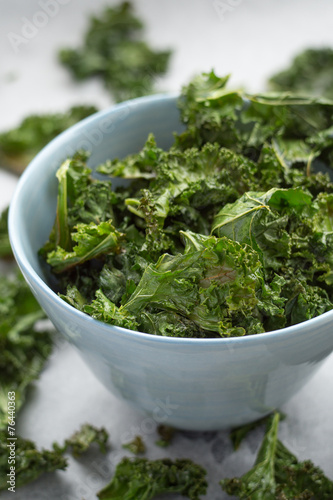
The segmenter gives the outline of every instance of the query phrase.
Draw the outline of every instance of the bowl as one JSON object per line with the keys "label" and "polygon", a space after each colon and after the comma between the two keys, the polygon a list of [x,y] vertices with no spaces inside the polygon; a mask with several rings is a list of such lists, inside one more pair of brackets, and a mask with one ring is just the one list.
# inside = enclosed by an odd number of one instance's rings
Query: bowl
{"label": "bowl", "polygon": [[61,162],[80,147],[92,151],[89,163],[92,168],[108,158],[121,157],[139,150],[144,144],[149,133],[153,132],[160,147],[169,148],[173,141],[173,133],[181,131],[183,127],[180,121],[176,95],[156,95],[125,102],[91,116],[64,132],[43,149],[34,159],[21,177],[10,208],[9,221],[10,238],[16,260],[32,291],[40,304],[57,329],[78,349],[83,359],[97,377],[111,392],[147,414],[153,422],[166,424],[181,429],[206,431],[233,427],[250,422],[262,417],[283,404],[307,383],[333,349],[333,311],[296,325],[276,331],[238,338],[204,339],[175,338],[155,336],[104,324],[75,309],[61,299],[49,287],[36,253],[47,239],[55,217],[57,186],[55,173]]}

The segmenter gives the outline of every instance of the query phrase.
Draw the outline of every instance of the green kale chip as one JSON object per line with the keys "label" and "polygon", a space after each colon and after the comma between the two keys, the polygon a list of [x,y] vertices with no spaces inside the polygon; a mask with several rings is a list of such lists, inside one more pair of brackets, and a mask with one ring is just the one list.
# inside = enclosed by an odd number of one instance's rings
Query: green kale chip
{"label": "green kale chip", "polygon": [[331,126],[331,121],[333,101],[320,97],[310,97],[294,95],[286,93],[249,94],[242,90],[229,90],[226,86],[228,78],[218,78],[213,71],[208,74],[202,74],[191,82],[182,92],[183,99],[179,101],[182,118],[187,129],[176,137],[176,145],[183,149],[195,146],[200,147],[207,143],[217,143],[221,146],[242,154],[253,160],[257,160],[260,154],[262,145],[276,138],[304,140]]}
{"label": "green kale chip", "polygon": [[91,17],[89,26],[84,38],[82,46],[77,49],[64,48],[59,52],[60,61],[69,68],[76,79],[81,80],[97,75],[102,78],[107,88],[111,93],[116,101],[120,101],[149,94],[153,91],[155,80],[166,72],[171,52],[154,50],[142,39],[143,23],[134,15],[132,5],[128,2],[123,2],[116,6],[105,8],[99,17]]}
{"label": "green kale chip", "polygon": [[[6,490],[11,485],[6,481],[10,481],[10,467],[15,467],[15,488],[18,488],[36,479],[45,472],[51,472],[57,470],[64,470],[67,466],[67,460],[63,456],[61,452],[53,450],[38,450],[32,441],[16,436],[16,441],[12,440],[8,441],[8,434],[4,431],[0,429],[0,490]],[[13,447],[13,455],[15,455],[15,461],[9,456],[10,448],[6,445],[9,444]]]}
{"label": "green kale chip", "polygon": [[148,500],[152,499],[157,495],[165,493],[178,493],[187,497],[193,500],[199,500],[199,495],[203,495],[206,493],[207,483],[205,478],[206,472],[202,467],[194,463],[188,459],[177,459],[173,461],[166,459],[151,461],[144,458],[136,458],[134,459],[124,458],[117,466],[114,476],[109,485],[107,486],[97,494],[98,498],[102,500]]}
{"label": "green kale chip", "polygon": [[123,448],[128,450],[136,455],[144,454],[146,450],[146,447],[144,442],[141,436],[135,436],[133,440],[130,442],[126,443],[122,445]]}
{"label": "green kale chip", "polygon": [[[93,443],[98,444],[100,451],[105,453],[108,438],[108,434],[104,428],[99,429],[89,424],[85,424],[61,445],[54,443],[52,450],[38,450],[33,442],[16,435],[14,439],[8,439],[8,433],[4,430],[0,430],[0,491],[8,488],[8,483],[10,471],[10,466],[14,467],[15,473],[15,487],[18,488],[36,479],[46,472],[52,472],[56,470],[64,470],[67,466],[67,460],[64,456],[65,453],[71,452],[74,457],[78,457],[89,449]],[[13,449],[12,458],[10,455],[10,449],[7,444],[11,445]]]}
{"label": "green kale chip", "polygon": [[84,162],[86,158],[85,153],[81,152],[72,159],[65,160],[57,172],[57,177],[59,181],[57,211],[54,227],[48,241],[40,252],[43,255],[47,255],[47,261],[56,273],[60,273],[110,252],[119,252],[119,242],[123,235],[115,229],[108,217],[113,216],[112,204],[116,202],[116,198],[110,189],[106,189],[105,182],[94,180],[90,177],[91,170],[87,168]]}
{"label": "green kale chip", "polygon": [[42,311],[21,274],[18,271],[15,275],[8,277],[0,276],[0,429],[4,429],[7,424],[7,408],[8,392],[15,391],[16,398],[15,403],[17,412],[24,402],[29,384],[38,377],[52,349],[52,341],[49,330],[37,328],[37,322],[46,317]]}
{"label": "green kale chip", "polygon": [[176,432],[176,429],[165,424],[161,424],[157,427],[157,431],[160,437],[155,443],[157,446],[164,447],[168,447],[171,443]]}
{"label": "green kale chip", "polygon": [[310,460],[299,462],[295,456],[288,450],[278,438],[278,431],[280,415],[276,413],[268,419],[266,432],[252,469],[239,478],[225,479],[219,481],[223,489],[229,494],[241,499],[262,500],[313,499],[331,500],[333,493],[333,482],[328,479],[320,468],[315,466]]}
{"label": "green kale chip", "polygon": [[[200,236],[190,232],[184,233],[185,249],[184,253],[173,256],[166,254],[162,255],[156,264],[150,264],[145,270],[141,279],[134,292],[129,299],[121,308],[135,316],[143,312],[148,306],[150,310],[155,308],[168,312],[174,312],[191,321],[200,329],[226,336],[233,335],[244,335],[246,331],[244,327],[246,321],[251,314],[256,315],[256,308],[257,304],[256,293],[262,283],[261,267],[258,255],[247,246],[243,246],[226,238],[220,238]],[[235,312],[237,312],[238,325],[234,324]],[[256,321],[252,328],[258,328]]]}
{"label": "green kale chip", "polygon": [[59,246],[53,251],[48,254],[47,262],[51,265],[55,273],[63,272],[73,267],[106,253],[113,251],[118,251],[121,234],[112,226],[111,221],[105,221],[97,225],[92,223],[88,224],[79,224],[75,227],[75,232],[71,233],[71,241],[77,243],[73,247],[73,251],[68,252]]}
{"label": "green kale chip", "polygon": [[94,318],[104,322],[125,328],[134,330],[138,330],[138,323],[133,314],[129,314],[127,310],[123,310],[121,307],[119,308],[106,297],[101,290],[96,290],[96,298],[89,304],[85,305],[83,310]]}
{"label": "green kale chip", "polygon": [[326,47],[321,48],[313,48],[307,49],[296,56],[292,61],[290,67],[274,75],[269,79],[269,83],[275,90],[282,91],[289,91],[326,97],[332,99],[333,97],[333,78],[332,74],[333,62],[333,52],[332,48]]}
{"label": "green kale chip", "polygon": [[90,424],[85,423],[81,426],[79,430],[74,433],[70,438],[66,439],[63,446],[61,446],[57,443],[54,443],[53,446],[54,450],[64,453],[70,451],[75,458],[79,456],[88,450],[93,443],[96,443],[102,453],[105,453],[108,439],[108,435],[107,431],[103,428],[99,429]]}
{"label": "green kale chip", "polygon": [[5,259],[11,259],[13,256],[9,239],[8,232],[8,212],[9,208],[7,207],[0,215],[0,258]]}
{"label": "green kale chip", "polygon": [[31,115],[24,119],[18,127],[0,134],[0,161],[2,166],[7,167],[20,175],[27,165],[40,150],[54,138],[62,132],[79,121],[96,112],[97,108],[93,106],[80,105],[70,108],[67,112],[61,113],[49,114]]}

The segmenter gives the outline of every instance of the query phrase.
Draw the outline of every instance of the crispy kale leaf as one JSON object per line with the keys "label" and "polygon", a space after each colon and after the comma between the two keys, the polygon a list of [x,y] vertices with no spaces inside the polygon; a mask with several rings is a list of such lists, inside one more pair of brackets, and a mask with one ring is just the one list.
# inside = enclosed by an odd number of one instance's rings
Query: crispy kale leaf
{"label": "crispy kale leaf", "polygon": [[[225,205],[216,216],[213,222],[212,231],[220,236],[224,236],[240,242],[248,244],[259,252],[266,268],[280,269],[281,265],[281,259],[286,259],[292,256],[293,251],[291,233],[296,231],[305,224],[310,234],[309,220],[318,210],[312,203],[312,195],[299,188],[291,188],[286,190],[273,188],[267,192],[247,192],[234,203]],[[307,241],[304,237],[304,247]]]}
{"label": "crispy kale leaf", "polygon": [[76,79],[80,80],[97,75],[103,79],[107,88],[112,94],[117,102],[151,93],[156,79],[166,72],[171,51],[155,51],[142,39],[143,24],[134,14],[131,4],[125,1],[116,6],[105,8],[99,17],[92,17],[82,45],[79,49],[62,49],[59,55],[61,62],[70,69]]}
{"label": "crispy kale leaf", "polygon": [[269,83],[275,90],[282,91],[290,91],[300,93],[326,97],[332,99],[333,97],[333,78],[332,74],[333,62],[333,49],[326,47],[322,48],[314,48],[308,49],[302,52],[295,57],[288,68],[274,75],[270,78]]}
{"label": "crispy kale leaf", "polygon": [[17,273],[14,277],[0,277],[0,429],[4,429],[7,423],[7,400],[9,391],[15,391],[16,397],[16,412],[21,407],[25,399],[28,385],[38,377],[52,349],[52,342],[49,331],[43,330],[36,327],[36,323],[45,316],[20,273]]}
{"label": "crispy kale leaf", "polygon": [[136,455],[144,454],[146,450],[146,447],[144,442],[140,435],[136,436],[135,436],[133,440],[129,442],[122,445],[123,448],[128,450]]}
{"label": "crispy kale leaf", "polygon": [[[249,433],[253,430],[260,426],[264,423],[267,424],[267,417],[263,417],[262,419],[259,419],[253,422],[234,428],[230,431],[230,438],[233,445],[233,449],[236,451],[239,447],[242,442]],[[281,419],[281,415],[280,413],[280,417]]]}
{"label": "crispy kale leaf", "polygon": [[146,180],[137,196],[124,199],[129,212],[142,219],[146,232],[145,248],[155,260],[164,251],[174,252],[181,249],[179,230],[190,230],[204,234],[209,234],[211,221],[214,213],[221,205],[236,200],[239,195],[256,186],[255,163],[216,144],[207,144],[202,149],[192,148],[183,152],[175,148],[165,152],[157,147],[154,137],[150,135],[142,151],[124,159],[107,162],[99,167],[98,171],[112,176],[117,175],[128,179],[139,178],[141,170],[141,179]]}
{"label": "crispy kale leaf", "polygon": [[[74,457],[86,451],[94,441],[98,444],[101,451],[105,452],[108,435],[104,429],[98,429],[88,424],[83,425],[79,431],[75,433],[61,446],[54,444],[53,450],[38,450],[33,442],[17,435],[10,443],[14,443],[15,449],[15,462],[8,463],[9,452],[8,443],[8,423],[11,427],[8,409],[8,392],[15,392],[15,414],[17,415],[24,402],[29,384],[38,377],[52,349],[52,339],[49,331],[38,327],[38,321],[45,318],[44,314],[19,271],[13,275],[0,277],[0,490],[8,488],[8,475],[11,465],[15,467],[15,476],[16,488],[37,478],[43,473],[66,468],[67,462],[63,455],[66,451],[71,450]],[[6,225],[2,234],[8,238]]]}
{"label": "crispy kale leaf", "polygon": [[[15,466],[15,486],[18,488],[36,479],[42,474],[46,472],[51,472],[57,470],[64,470],[67,466],[67,461],[63,456],[61,452],[53,450],[38,450],[33,442],[16,435],[16,441],[7,441],[8,435],[6,431],[0,430],[0,490],[6,490],[10,486],[7,482],[9,479],[10,466]],[[15,449],[15,463],[10,465],[8,461],[9,453],[8,443],[14,443]]]}
{"label": "crispy kale leaf", "polygon": [[[193,322],[199,330],[205,330],[228,336],[245,334],[245,321],[250,325],[247,329],[258,328],[256,320],[252,326],[248,316],[256,315],[256,292],[261,285],[260,264],[257,254],[248,247],[224,238],[207,237],[188,232],[183,234],[185,249],[183,254],[172,256],[165,254],[161,256],[157,263],[148,266],[134,292],[122,308],[134,315],[140,314],[146,309],[156,309],[177,314]],[[237,315],[237,326],[233,321]],[[151,315],[152,321],[155,316]]]}
{"label": "crispy kale leaf", "polygon": [[93,106],[76,106],[63,113],[39,115],[32,115],[24,119],[18,127],[0,134],[0,162],[2,166],[7,167],[19,174],[23,171],[26,166],[33,158],[45,145],[62,132],[79,121],[96,112],[98,110]]}
{"label": "crispy kale leaf", "polygon": [[86,305],[83,310],[92,316],[92,317],[101,321],[125,328],[131,329],[135,330],[138,329],[138,323],[134,316],[126,311],[119,308],[106,297],[101,290],[96,290],[96,297],[90,304]]}
{"label": "crispy kale leaf", "polygon": [[8,209],[7,207],[0,215],[0,258],[12,258],[13,256],[9,239],[8,232]]}
{"label": "crispy kale leaf", "polygon": [[111,483],[98,493],[98,498],[102,500],[148,500],[152,499],[157,495],[165,493],[179,493],[193,500],[199,500],[199,495],[203,495],[206,493],[207,483],[205,478],[206,472],[202,467],[187,459],[177,459],[173,461],[166,459],[151,461],[144,458],[138,458],[132,459],[124,458],[118,465]]}
{"label": "crispy kale leaf", "polygon": [[264,331],[260,319],[262,314],[267,314],[269,309],[270,314],[277,317],[282,315],[283,300],[276,291],[280,291],[278,279],[272,282],[272,287],[264,283],[262,269],[258,254],[247,245],[242,245],[224,237],[204,236],[189,232],[181,232],[185,245],[184,253],[175,255],[163,254],[155,264],[149,264],[144,271],[141,279],[132,293],[119,308],[108,299],[100,289],[96,293],[96,298],[91,304],[84,307],[84,311],[96,318],[118,326],[129,328],[136,327],[151,334],[183,336],[236,336]]}
{"label": "crispy kale leaf", "polygon": [[73,246],[73,250],[69,252],[65,250],[60,246],[55,250],[48,254],[47,262],[51,265],[55,273],[63,272],[73,267],[112,251],[117,252],[119,248],[119,241],[121,234],[113,226],[110,221],[105,221],[97,225],[92,223],[88,224],[81,223],[74,227],[75,231],[71,233],[71,242],[77,244]]}
{"label": "crispy kale leaf", "polygon": [[213,224],[213,230],[220,236],[226,236],[242,243],[246,243],[256,249],[261,257],[267,278],[278,270],[280,278],[281,294],[286,300],[285,312],[287,324],[296,324],[333,308],[332,301],[325,289],[320,286],[323,281],[330,283],[333,258],[332,235],[330,228],[330,205],[331,195],[322,194],[315,203],[307,192],[298,188],[283,190],[274,188],[265,193],[247,193],[233,204],[226,205],[217,215]]}
{"label": "crispy kale leaf", "polygon": [[183,120],[187,127],[185,131],[176,137],[176,145],[184,149],[194,146],[202,147],[205,143],[217,143],[221,146],[242,154],[254,160],[258,159],[263,144],[277,138],[304,140],[331,126],[332,102],[320,97],[295,96],[289,93],[271,93],[252,95],[242,90],[229,90],[226,86],[227,78],[219,78],[212,72],[208,74],[202,74],[191,82],[182,92],[183,98],[180,102],[180,108]]}
{"label": "crispy kale leaf", "polygon": [[112,205],[116,202],[116,198],[110,189],[106,189],[105,182],[94,180],[90,177],[91,170],[87,168],[84,162],[86,158],[85,153],[79,153],[72,159],[66,160],[58,170],[57,175],[59,181],[57,211],[54,227],[49,240],[39,253],[47,256],[47,261],[52,267],[55,273],[60,273],[105,254],[119,251],[119,244],[122,234],[114,228],[109,217],[113,215]]}
{"label": "crispy kale leaf", "polygon": [[104,164],[99,165],[97,170],[101,173],[113,177],[119,177],[129,179],[153,179],[156,175],[156,169],[162,157],[165,153],[162,149],[157,146],[154,135],[150,133],[146,142],[142,149],[136,154],[130,155],[123,159],[116,158],[107,160]]}
{"label": "crispy kale leaf", "polygon": [[63,456],[70,451],[75,458],[88,450],[93,443],[97,443],[101,452],[105,453],[108,435],[104,428],[99,429],[89,424],[85,424],[61,445],[54,443],[52,450],[38,450],[33,442],[16,435],[16,440],[10,440],[10,444],[15,447],[15,462],[9,463],[8,433],[4,430],[0,430],[0,490],[8,488],[7,480],[11,465],[15,467],[15,474],[16,488],[24,485],[36,479],[44,473],[61,469],[62,470],[66,469],[67,465],[67,459]]}
{"label": "crispy kale leaf", "polygon": [[88,450],[93,443],[96,443],[102,453],[105,453],[108,439],[108,435],[107,431],[103,428],[99,429],[90,424],[83,424],[79,430],[73,433],[73,434],[70,438],[66,439],[62,446],[55,442],[53,445],[54,450],[63,453],[70,451],[74,457],[77,457]]}
{"label": "crispy kale leaf", "polygon": [[220,483],[222,487],[228,494],[237,496],[246,499],[250,498],[254,500],[271,500],[276,499],[275,464],[279,417],[277,413],[272,420],[272,424],[268,429],[265,435],[256,459],[254,467],[240,478],[227,479],[223,479]]}
{"label": "crispy kale leaf", "polygon": [[252,469],[239,478],[223,479],[220,483],[223,489],[230,495],[236,496],[241,499],[262,500],[276,500],[297,499],[310,500],[314,498],[328,500],[332,498],[333,492],[333,482],[326,477],[321,469],[308,460],[301,462],[286,448],[278,438],[279,414],[277,413],[268,419],[267,429],[254,465]]}
{"label": "crispy kale leaf", "polygon": [[176,429],[165,424],[161,424],[157,427],[157,431],[160,437],[155,443],[157,446],[164,447],[168,447],[171,443],[176,432]]}

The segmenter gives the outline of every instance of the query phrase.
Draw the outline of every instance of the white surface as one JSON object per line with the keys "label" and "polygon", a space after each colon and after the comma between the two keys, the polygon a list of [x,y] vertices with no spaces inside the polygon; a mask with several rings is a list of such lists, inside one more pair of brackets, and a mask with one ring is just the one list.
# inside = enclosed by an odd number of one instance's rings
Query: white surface
{"label": "white surface", "polygon": [[[18,491],[14,497],[18,500],[95,500],[97,491],[108,481],[122,453],[121,444],[140,433],[146,441],[148,458],[169,457],[189,457],[207,467],[210,487],[206,498],[212,500],[227,498],[216,483],[223,477],[241,474],[251,466],[259,441],[260,432],[250,438],[237,454],[232,453],[227,433],[179,433],[166,451],[155,446],[156,435],[145,415],[139,414],[109,394],[92,375],[71,346],[59,340],[56,348],[41,377],[29,394],[28,402],[19,416],[19,431],[23,436],[35,440],[40,447],[48,447],[56,440],[61,441],[84,422],[105,426],[110,433],[111,452],[104,458],[96,452],[76,461],[71,459],[68,471],[49,474]],[[147,25],[147,37],[158,47],[175,49],[168,75],[158,83],[161,90],[177,90],[195,73],[215,68],[219,74],[233,73],[233,84],[243,84],[251,90],[262,90],[267,76],[286,65],[293,55],[306,46],[333,45],[333,4],[331,0],[292,0],[221,0],[220,4],[229,5],[230,9],[221,15],[212,0],[137,0],[133,3]],[[41,8],[42,0],[0,0],[0,104],[0,131],[12,127],[28,113],[64,110],[74,104],[85,102],[103,107],[109,105],[111,101],[102,84],[96,80],[80,84],[73,82],[68,72],[57,63],[56,52],[58,48],[77,44],[85,27],[87,12],[99,12],[107,1],[70,0],[58,2],[58,12],[25,43],[20,43],[16,54],[10,41],[9,33],[20,34],[27,19],[32,21]],[[333,406],[332,393],[333,359],[332,355],[310,383],[282,409],[289,417],[281,426],[280,437],[300,459],[310,458],[333,479]],[[0,209],[10,201],[17,179],[0,170]],[[0,498],[13,498],[9,492]]]}

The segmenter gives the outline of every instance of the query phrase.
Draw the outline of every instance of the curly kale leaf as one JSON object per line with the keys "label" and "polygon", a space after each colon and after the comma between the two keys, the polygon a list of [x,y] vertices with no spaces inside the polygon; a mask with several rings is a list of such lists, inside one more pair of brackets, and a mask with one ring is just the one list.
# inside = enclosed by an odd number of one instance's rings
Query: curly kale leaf
{"label": "curly kale leaf", "polygon": [[[229,76],[219,78],[212,70],[210,73],[204,73],[194,78],[187,86],[183,87],[179,104],[182,120],[186,127],[186,131],[176,137],[176,145],[182,149],[186,149],[194,146],[201,147],[208,142],[212,143],[216,142],[225,147],[240,152],[236,145],[240,143],[240,135],[235,123],[238,115],[243,106],[243,98],[239,91],[228,90],[226,86]],[[220,95],[221,97],[220,102],[206,101],[206,97]]]}
{"label": "curly kale leaf", "polygon": [[280,415],[276,413],[268,418],[266,432],[256,458],[255,464],[252,469],[239,478],[225,479],[219,481],[223,489],[229,494],[241,499],[262,500],[274,500],[299,499],[308,500],[315,498],[326,500],[332,499],[333,489],[333,482],[326,477],[321,469],[308,460],[301,462],[288,450],[278,438],[278,431]]}
{"label": "curly kale leaf", "polygon": [[144,454],[146,451],[146,446],[142,438],[139,435],[134,437],[134,439],[130,442],[126,443],[122,445],[123,448],[128,450],[132,453],[136,455]]}
{"label": "curly kale leaf", "polygon": [[127,310],[125,310],[121,307],[119,308],[105,296],[101,290],[96,290],[96,298],[89,304],[85,305],[83,310],[94,318],[103,322],[113,324],[113,325],[134,330],[138,330],[138,322],[136,318],[133,314],[129,314]]}
{"label": "curly kale leaf", "polygon": [[93,180],[90,175],[91,171],[86,165],[85,161],[88,156],[80,151],[74,158],[66,160],[57,171],[57,176],[59,183],[58,188],[57,209],[55,223],[48,242],[44,246],[40,251],[55,273],[61,273],[76,266],[102,255],[119,251],[119,242],[123,235],[115,229],[107,217],[113,215],[113,206],[116,202],[117,198],[110,189],[107,182]]}
{"label": "curly kale leaf", "polygon": [[155,443],[156,445],[164,448],[167,447],[171,444],[176,432],[176,429],[167,425],[163,424],[159,424],[157,428],[157,431],[160,437],[159,438]]}
{"label": "curly kale leaf", "polygon": [[59,56],[61,62],[70,69],[75,78],[81,80],[97,75],[103,79],[106,86],[117,101],[138,97],[152,92],[156,78],[166,72],[171,52],[167,51],[155,51],[144,42],[142,34],[143,28],[142,22],[134,15],[132,5],[128,2],[124,2],[114,7],[106,7],[99,17],[91,17],[90,22],[81,47],[77,49],[61,49]]}
{"label": "curly kale leaf", "polygon": [[[194,323],[199,329],[217,333],[223,336],[236,335],[243,335],[247,332],[244,327],[249,315],[253,314],[256,327],[260,329],[256,292],[262,285],[261,265],[257,253],[253,251],[246,245],[241,245],[226,238],[207,237],[184,231],[185,253],[173,256],[165,254],[154,264],[148,265],[139,283],[127,302],[120,309],[128,312],[135,316],[151,310],[176,313],[175,322],[179,322],[182,317]],[[171,317],[166,315],[163,320],[168,321]],[[237,316],[238,325],[234,325],[234,320]]]}
{"label": "curly kale leaf", "polygon": [[150,179],[154,178],[156,174],[155,171],[162,156],[163,156],[164,152],[161,148],[157,147],[156,141],[153,134],[149,134],[148,138],[143,148],[136,154],[130,155],[123,159],[114,158],[98,166],[97,171],[100,173],[113,177],[119,177],[127,179]]}
{"label": "curly kale leaf", "polygon": [[[202,149],[192,148],[182,152],[174,148],[167,152],[157,151],[152,135],[150,136],[142,152],[129,156],[122,161],[116,160],[112,163],[114,171],[121,171],[123,176],[130,177],[134,175],[139,176],[135,172],[145,156],[150,158],[145,162],[150,173],[151,157],[155,163],[154,168],[154,175],[146,186],[139,193],[137,198],[132,197],[124,200],[129,211],[144,221],[146,232],[146,247],[148,252],[156,257],[167,250],[173,252],[180,247],[179,230],[191,230],[205,234],[209,233],[210,222],[217,207],[228,202],[236,200],[238,196],[256,185],[255,164],[248,159],[219,146],[218,144],[207,144]],[[104,172],[111,172],[104,166],[99,168]],[[146,170],[140,167],[143,175],[147,176]]]}
{"label": "curly kale leaf", "polygon": [[116,469],[115,474],[110,484],[100,491],[97,495],[100,500],[150,500],[163,493],[178,493],[187,497],[193,500],[200,500],[200,495],[206,494],[207,483],[205,478],[206,472],[202,467],[187,459],[176,459],[174,462],[168,459],[164,459],[153,461],[143,458],[138,458],[132,459],[124,458],[118,465]]}
{"label": "curly kale leaf", "polygon": [[293,258],[302,251],[302,257],[311,258],[309,254],[309,247],[311,243],[311,236],[315,237],[315,231],[309,225],[312,218],[318,211],[318,206],[312,202],[312,196],[301,188],[280,189],[273,188],[267,192],[252,192],[246,193],[235,202],[224,206],[216,216],[213,222],[212,231],[221,236],[225,236],[237,241],[248,244],[258,251],[262,258],[265,268],[280,269],[281,264]]}
{"label": "curly kale leaf", "polygon": [[261,253],[265,268],[280,269],[282,265],[286,267],[293,267],[302,269],[305,277],[313,280],[314,276],[328,272],[333,262],[331,225],[332,195],[324,192],[315,200],[306,190],[299,188],[281,189],[273,188],[265,193],[252,192],[246,193],[234,203],[225,205],[216,216],[213,222],[212,232],[216,232],[219,236],[226,236],[242,243],[247,243]]}
{"label": "curly kale leaf", "polygon": [[209,332],[199,327],[196,323],[180,314],[174,312],[158,311],[158,308],[155,312],[153,309],[150,313],[147,309],[141,313],[139,318],[140,324],[140,330],[150,334],[155,335],[190,338],[203,338],[213,336],[215,336],[213,332]]}
{"label": "curly kale leaf", "polygon": [[[105,453],[108,435],[104,428],[98,429],[89,424],[85,424],[61,445],[54,443],[52,450],[38,450],[33,442],[17,435],[13,440],[8,441],[8,435],[4,430],[0,430],[0,490],[8,488],[8,475],[10,471],[10,466],[15,467],[15,486],[18,488],[36,479],[46,472],[52,472],[56,470],[64,470],[67,466],[67,459],[63,456],[67,452],[71,452],[75,458],[88,450],[93,443],[98,444],[100,451]],[[9,449],[7,445],[10,443],[15,450],[15,462],[9,462]]]}
{"label": "curly kale leaf", "polygon": [[73,248],[73,251],[69,252],[58,246],[56,250],[49,252],[47,258],[47,263],[50,264],[55,273],[61,273],[73,267],[110,252],[119,252],[119,242],[122,236],[114,227],[109,220],[96,225],[92,223],[86,224],[81,223],[74,227],[75,232],[71,233],[71,241],[77,243]]}
{"label": "curly kale leaf", "polygon": [[[251,431],[259,427],[264,424],[265,424],[267,428],[267,419],[272,417],[271,416],[267,417],[264,417],[255,421],[240,426],[232,429],[230,433],[230,438],[232,442],[234,451],[237,451],[243,441]],[[285,419],[285,415],[279,412],[280,421],[281,420]]]}
{"label": "curly kale leaf", "polygon": [[[226,236],[232,239],[243,243],[247,243],[257,249],[261,247],[261,250],[264,254],[265,249],[264,245],[259,245],[263,234],[267,241],[272,241],[273,234],[272,225],[279,220],[279,225],[281,229],[287,227],[288,217],[311,217],[316,211],[312,204],[312,196],[300,188],[291,188],[287,190],[275,188],[273,188],[266,193],[260,192],[247,192],[234,203],[225,205],[215,217],[212,228],[212,232],[216,232],[220,236]],[[282,241],[286,241],[286,235],[282,233],[275,239]],[[284,253],[288,253],[287,246]],[[275,255],[279,254],[275,250]]]}
{"label": "curly kale leaf", "polygon": [[326,477],[321,469],[313,464],[310,460],[299,462],[295,456],[284,446],[282,442],[278,440],[277,443],[275,473],[278,498],[285,499],[283,498],[308,499],[319,498],[323,500],[328,500],[332,498],[333,492],[333,483],[330,479]]}
{"label": "curly kale leaf", "polygon": [[[213,229],[220,237],[224,236],[249,245],[258,252],[264,267],[266,281],[274,279],[276,288],[277,282],[274,273],[278,272],[279,280],[275,304],[279,296],[284,299],[284,321],[277,310],[275,316],[270,309],[270,293],[261,311],[266,317],[265,329],[277,328],[301,322],[324,313],[333,307],[331,295],[322,287],[321,282],[331,283],[332,277],[333,252],[331,226],[331,194],[324,193],[314,202],[311,195],[300,188],[280,189],[274,188],[265,193],[246,193],[233,204],[226,205],[217,215],[213,223]],[[273,288],[273,280],[270,287]]]}
{"label": "curly kale leaf", "polygon": [[8,212],[9,208],[7,207],[0,215],[0,258],[12,258],[13,256],[11,247],[8,234]]}
{"label": "curly kale leaf", "polygon": [[288,93],[272,93],[252,95],[242,90],[230,90],[226,88],[227,77],[219,78],[213,72],[199,76],[183,89],[180,101],[180,107],[183,121],[187,127],[186,131],[177,136],[176,145],[183,149],[195,146],[201,147],[208,142],[217,143],[238,153],[242,153],[250,158],[258,160],[263,143],[268,142],[277,137],[283,137],[291,139],[303,139],[331,126],[331,119],[333,102],[322,98],[295,96]]}
{"label": "curly kale leaf", "polygon": [[9,168],[19,174],[23,171],[26,166],[40,150],[54,138],[62,132],[79,121],[98,111],[94,106],[82,106],[73,107],[64,113],[50,114],[32,115],[24,119],[18,127],[0,134],[0,153],[1,165]]}
{"label": "curly kale leaf", "polygon": [[260,448],[253,468],[240,478],[224,479],[220,481],[222,488],[230,495],[234,495],[241,499],[264,500],[276,500],[275,462],[279,419],[279,415],[276,413],[272,419],[271,424],[268,428]]}
{"label": "curly kale leaf", "polygon": [[10,468],[9,458],[9,449],[7,445],[9,443],[13,445],[13,452],[15,448],[15,487],[18,488],[36,479],[45,472],[51,472],[57,470],[64,470],[67,466],[67,461],[60,451],[50,450],[38,450],[33,442],[16,435],[16,441],[7,441],[8,436],[5,431],[0,431],[0,490],[7,490],[10,485],[8,484]]}
{"label": "curly kale leaf", "polygon": [[7,400],[9,391],[16,391],[16,410],[17,412],[24,402],[28,385],[38,377],[52,349],[52,343],[49,331],[42,330],[36,327],[37,322],[45,316],[20,273],[8,278],[3,276],[0,279],[0,429],[5,428],[7,421]]}
{"label": "curly kale leaf", "polygon": [[333,59],[333,49],[328,48],[316,48],[307,49],[296,56],[292,61],[290,67],[274,75],[269,79],[269,83],[275,90],[282,91],[289,91],[306,94],[310,94],[320,96],[324,96],[328,98],[333,98],[333,79],[332,75]]}
{"label": "curly kale leaf", "polygon": [[[185,244],[184,254],[163,254],[156,263],[146,262],[141,279],[135,281],[127,280],[120,307],[111,300],[117,298],[108,288],[111,284],[124,290],[125,276],[120,272],[114,280],[114,275],[106,265],[102,271],[103,277],[100,281],[105,291],[97,290],[95,299],[90,303],[74,288],[69,288],[68,295],[63,298],[99,320],[126,328],[135,329],[158,335],[187,336],[195,337],[240,335],[265,331],[261,320],[266,310],[274,310],[277,315],[281,314],[281,300],[273,288],[263,283],[262,267],[257,253],[249,247],[227,239],[199,235],[189,232],[183,232],[182,237]],[[271,303],[264,305],[270,299]]]}
{"label": "curly kale leaf", "polygon": [[83,424],[78,431],[75,432],[70,438],[66,439],[63,446],[58,445],[60,444],[54,443],[53,446],[54,450],[64,453],[67,451],[71,451],[72,455],[76,458],[88,450],[93,443],[96,443],[102,453],[105,453],[108,439],[108,435],[107,431],[103,428],[98,429],[94,426],[90,424]]}

